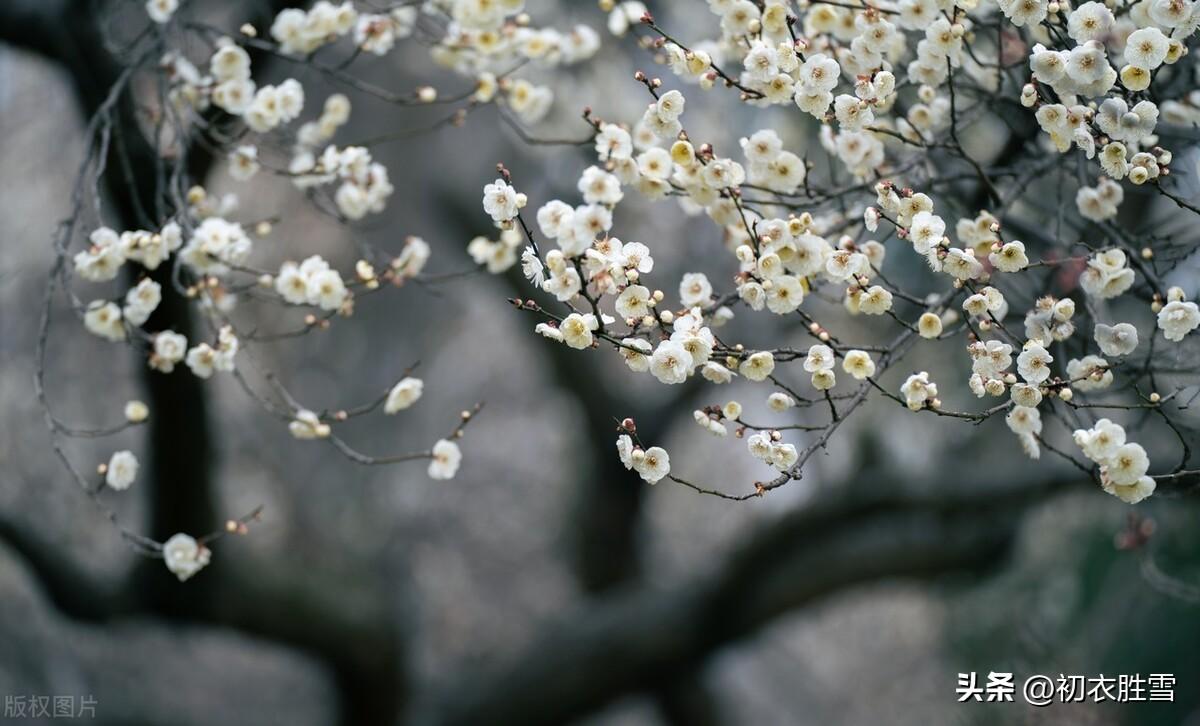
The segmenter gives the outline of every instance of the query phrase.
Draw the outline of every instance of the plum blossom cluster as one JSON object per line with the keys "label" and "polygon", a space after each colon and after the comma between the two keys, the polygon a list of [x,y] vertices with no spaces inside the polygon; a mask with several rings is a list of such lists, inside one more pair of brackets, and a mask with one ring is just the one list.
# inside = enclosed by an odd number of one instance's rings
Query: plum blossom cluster
{"label": "plum blossom cluster", "polygon": [[[544,117],[553,101],[552,89],[521,79],[509,79],[505,69],[532,62],[549,67],[576,63],[591,57],[599,47],[599,35],[586,25],[578,25],[566,32],[531,26],[524,10],[524,0],[476,0],[401,5],[386,12],[361,12],[350,1],[335,5],[320,0],[307,11],[292,8],[279,13],[269,32],[284,53],[307,55],[348,35],[359,50],[381,57],[391,52],[398,41],[413,36],[423,20],[440,31],[440,39],[430,47],[430,55],[436,64],[452,69],[477,81],[473,99],[486,104],[499,98],[521,118],[530,124]],[[428,85],[417,92],[418,101],[431,102],[437,98],[437,90]]]}
{"label": "plum blossom cluster", "polygon": [[[422,460],[435,481],[455,478],[464,457],[459,442],[479,406],[462,411],[453,429],[424,450],[376,457],[362,453],[339,435],[346,420],[372,414],[397,415],[419,403],[426,383],[408,370],[373,400],[354,407],[321,409],[283,385],[282,376],[259,367],[254,349],[324,330],[354,315],[358,302],[380,291],[428,281],[432,245],[416,236],[389,250],[355,239],[352,256],[340,250],[289,258],[277,242],[279,217],[250,218],[239,204],[276,178],[286,179],[334,223],[346,226],[385,211],[394,191],[387,169],[375,157],[378,143],[464,124],[469,113],[490,103],[501,107],[501,118],[513,125],[536,123],[549,112],[555,93],[516,74],[531,68],[553,69],[587,60],[599,47],[600,35],[582,24],[564,31],[534,25],[521,0],[458,0],[376,6],[322,1],[282,11],[259,28],[247,22],[236,33],[207,23],[208,14],[176,0],[145,2],[149,25],[120,58],[129,64],[93,122],[73,213],[56,238],[57,263],[49,285],[61,291],[84,330],[103,341],[134,349],[154,376],[188,376],[193,385],[237,385],[295,438],[322,442],[353,462],[371,466]],[[79,484],[138,551],[159,558],[183,581],[210,563],[212,541],[226,533],[244,533],[258,510],[204,537],[180,533],[161,543],[122,528],[103,499],[145,477],[134,450],[121,448],[96,467],[98,480],[63,459]],[[460,92],[425,85],[396,92],[357,77],[355,64],[379,58],[399,59],[393,52],[405,39],[425,46],[434,65],[453,70],[466,84]],[[452,105],[452,114],[428,126],[363,142],[343,139],[352,112],[351,93],[388,107]],[[51,410],[44,376],[53,305],[48,295],[36,386],[57,448],[69,437],[99,438],[158,420],[145,402],[126,402],[121,423],[101,430],[67,425]],[[132,184],[139,229],[105,222],[116,216],[99,190],[104,183]],[[497,268],[512,264],[521,251],[509,227],[497,242],[477,245],[477,259],[491,259]],[[215,161],[238,184],[236,193],[211,193],[205,179],[194,176],[197,159]],[[150,144],[156,173],[132,180],[126,167],[129,145]],[[314,72],[264,84],[263,64],[277,58]],[[495,195],[498,213],[511,221],[510,199],[501,188]],[[319,78],[345,92],[315,93],[311,79]],[[138,112],[123,120],[113,109],[126,103]],[[576,345],[594,323],[569,338]]]}
{"label": "plum blossom cluster", "polygon": [[295,183],[298,188],[307,188],[328,183],[339,183],[334,194],[334,201],[339,211],[350,220],[360,220],[369,213],[381,213],[393,191],[386,167],[373,161],[368,150],[361,147],[348,147],[341,149],[331,145],[317,158],[303,151],[294,157],[288,171],[296,175]]}
{"label": "plum blossom cluster", "polygon": [[1156,487],[1155,480],[1147,475],[1150,461],[1145,450],[1140,444],[1126,441],[1126,430],[1106,418],[1101,418],[1090,428],[1073,431],[1074,439],[1086,457],[1098,465],[1104,490],[1131,504],[1139,502],[1152,494]]}
{"label": "plum blossom cluster", "polygon": [[[751,456],[775,472],[745,496],[699,486],[672,470],[665,450],[641,445],[628,418],[616,443],[622,462],[651,484],[664,478],[732,500],[759,495],[799,478],[805,463],[864,402],[875,396],[917,412],[978,423],[1000,417],[1031,459],[1053,457],[1088,472],[1103,490],[1133,504],[1151,494],[1157,480],[1189,475],[1185,436],[1172,421],[1170,403],[1188,384],[1164,391],[1162,373],[1187,360],[1200,320],[1194,283],[1168,284],[1198,242],[1177,217],[1200,210],[1172,187],[1172,153],[1163,146],[1163,126],[1195,119],[1197,68],[1189,56],[1200,18],[1200,4],[1148,0],[1120,10],[1100,3],[908,0],[867,4],[708,0],[710,35],[693,43],[675,35],[640,2],[604,2],[613,35],[634,34],[683,88],[639,70],[629,83],[647,94],[641,111],[613,121],[587,110],[596,161],[580,170],[575,196],[532,203],[506,172],[484,189],[483,208],[499,230],[499,241],[473,240],[473,259],[497,273],[517,265],[543,298],[514,301],[537,316],[536,333],[580,351],[609,348],[634,372],[673,386],[698,378],[714,386],[740,380],[763,386],[767,412],[789,423],[750,425],[737,401],[692,410],[694,422],[714,437],[745,438]],[[617,228],[617,209],[633,194],[710,220],[727,255],[722,277],[693,270],[663,282],[658,244],[679,248],[683,240],[633,241],[637,230]],[[1173,470],[1152,476],[1146,449],[1099,450],[1079,434],[1111,423],[1093,413],[1155,408],[1169,424],[1150,449],[1181,446],[1185,459]],[[713,139],[697,139],[686,127],[706,95],[755,108],[778,106],[787,127],[755,123],[753,112],[740,112],[749,125]],[[812,340],[800,346],[792,332],[764,345],[760,322],[744,329],[734,321],[754,313],[791,322]],[[949,342],[961,351],[935,370],[903,370],[905,356]],[[1154,220],[1175,219],[1174,231],[1158,233],[1122,222],[1131,198]],[[1038,184],[1053,173],[1062,203],[1046,210]],[[683,255],[686,269],[705,252],[689,243]],[[995,152],[980,151],[980,134],[997,138]],[[969,408],[972,397],[994,401],[986,408]]]}
{"label": "plum blossom cluster", "polygon": [[625,467],[636,471],[642,479],[651,484],[655,484],[670,473],[670,462],[668,453],[660,447],[654,446],[645,449],[635,445],[629,435],[624,434],[618,437],[617,444],[618,456]]}

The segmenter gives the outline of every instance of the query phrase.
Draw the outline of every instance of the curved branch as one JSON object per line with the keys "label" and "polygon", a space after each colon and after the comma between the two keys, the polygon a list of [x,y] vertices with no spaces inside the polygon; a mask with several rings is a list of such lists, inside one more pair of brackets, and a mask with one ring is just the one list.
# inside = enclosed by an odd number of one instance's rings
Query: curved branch
{"label": "curved branch", "polygon": [[560,723],[589,712],[623,694],[643,690],[661,675],[702,660],[723,646],[748,635],[780,615],[856,584],[892,577],[930,578],[952,571],[982,572],[991,568],[1008,550],[1023,512],[1074,480],[1051,480],[988,493],[975,486],[961,486],[962,493],[940,496],[880,495],[858,500],[843,499],[792,513],[758,534],[711,572],[670,590],[647,588],[626,592],[569,615],[564,622],[549,628],[510,663],[465,685],[458,682],[423,721],[445,726],[477,723],[530,725]]}

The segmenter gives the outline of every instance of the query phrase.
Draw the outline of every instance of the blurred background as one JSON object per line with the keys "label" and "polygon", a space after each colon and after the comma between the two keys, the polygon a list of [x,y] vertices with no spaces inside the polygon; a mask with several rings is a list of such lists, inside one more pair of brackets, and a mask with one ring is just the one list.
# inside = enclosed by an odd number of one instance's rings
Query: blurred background
{"label": "blurred background", "polygon": [[[253,354],[314,410],[370,401],[416,359],[427,385],[421,403],[396,417],[369,416],[347,425],[346,438],[361,450],[379,454],[425,448],[452,428],[460,410],[487,401],[464,438],[464,464],[454,481],[431,482],[422,464],[361,468],[315,442],[296,441],[226,376],[199,384],[206,409],[151,410],[165,437],[203,435],[211,447],[205,460],[165,459],[113,502],[125,523],[160,540],[190,522],[196,535],[262,503],[264,515],[248,536],[219,541],[210,567],[185,584],[133,554],[70,479],[52,453],[31,383],[39,312],[56,224],[67,214],[89,102],[98,82],[54,50],[86,42],[87,4],[14,3],[0,52],[0,512],[0,695],[93,697],[95,721],[116,724],[580,723],[585,724],[1200,724],[1200,532],[1194,500],[1157,496],[1137,509],[1158,525],[1152,540],[1135,552],[1117,549],[1114,539],[1130,526],[1128,505],[1079,483],[1076,471],[1026,461],[1000,420],[974,427],[876,402],[852,418],[798,481],[761,499],[733,504],[666,483],[651,488],[622,468],[613,450],[615,421],[632,415],[644,439],[667,448],[678,473],[731,492],[765,476],[737,440],[713,440],[692,423],[691,410],[737,397],[753,421],[769,417],[761,390],[663,385],[632,376],[614,355],[574,351],[531,334],[535,320],[504,302],[522,290],[515,276],[479,274],[374,294],[328,331],[257,348]],[[347,230],[311,207],[286,181],[256,181],[237,218],[281,217],[271,237],[255,244],[262,267],[320,252],[344,271],[353,265],[359,240],[396,253],[410,234],[433,245],[432,274],[469,270],[468,239],[493,233],[478,198],[503,160],[535,208],[553,197],[576,200],[575,181],[591,159],[590,146],[525,144],[487,107],[457,127],[373,147],[397,187],[386,212]],[[49,347],[50,400],[61,417],[82,426],[106,426],[129,398],[148,398],[144,365],[127,350],[73,330],[60,305],[59,333]],[[1050,675],[1175,674],[1174,703],[1028,705],[955,702],[959,672]],[[584,105],[605,119],[633,121],[647,101],[629,75],[650,65],[648,53],[606,34],[599,57],[587,64],[540,77],[557,92],[554,114],[533,133],[553,139],[585,139]],[[684,271],[705,271],[719,287],[732,273],[717,227],[670,204],[630,199],[618,209],[616,234],[649,244],[657,262],[652,278],[668,292]],[[714,93],[689,104],[689,132],[733,151],[737,138],[772,124],[796,154],[815,146],[815,125],[727,102]],[[388,88],[464,83],[431,68],[425,50],[411,46],[383,60],[361,59],[354,72]],[[338,144],[418,125],[445,110],[413,112],[350,92],[354,110]],[[149,457],[144,428],[111,439],[73,442],[69,453],[84,471],[119,447]],[[255,66],[257,79],[301,78],[312,108],[338,87],[298,66],[271,59]],[[594,3],[529,2],[535,19],[604,26]],[[734,322],[747,345],[780,339],[806,345],[803,331],[748,317]],[[928,365],[937,379],[960,375],[956,342],[914,352],[910,368]],[[30,36],[29,15],[62,5],[54,44]],[[700,37],[699,9],[658,8],[684,37]],[[298,324],[300,313],[268,308],[244,312],[275,328]],[[216,194],[243,189],[217,164],[205,184]],[[947,396],[953,409],[972,406],[966,388]]]}

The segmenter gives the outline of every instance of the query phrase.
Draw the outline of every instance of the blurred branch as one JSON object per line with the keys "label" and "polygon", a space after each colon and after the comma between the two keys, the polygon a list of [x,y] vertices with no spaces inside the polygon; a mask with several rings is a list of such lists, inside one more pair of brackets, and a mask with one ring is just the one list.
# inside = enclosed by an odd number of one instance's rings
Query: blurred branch
{"label": "blurred branch", "polygon": [[109,585],[89,571],[79,567],[56,545],[40,537],[38,533],[15,518],[8,516],[0,518],[0,541],[11,548],[25,563],[56,608],[65,615],[82,621],[99,621],[123,612],[130,604],[121,598],[124,593],[117,587]]}
{"label": "blurred branch", "polygon": [[992,568],[1009,549],[1022,516],[1032,506],[1075,482],[1065,479],[1021,484],[1005,489],[957,485],[951,494],[898,495],[899,483],[882,474],[860,479],[889,480],[875,487],[881,494],[825,501],[786,516],[755,535],[712,571],[670,589],[650,587],[624,592],[571,614],[561,623],[548,629],[512,661],[472,683],[456,682],[427,721],[439,724],[553,724],[579,717],[624,694],[644,690],[662,675],[702,662],[721,647],[746,636],[789,611],[861,583],[893,577],[929,578],[955,571],[979,572]]}
{"label": "blurred branch", "polygon": [[408,695],[404,648],[408,640],[398,604],[396,581],[380,578],[350,561],[323,567],[310,561],[277,556],[270,558],[240,557],[215,578],[224,596],[215,602],[203,621],[227,626],[297,648],[313,657],[329,670],[336,682],[340,703],[340,723],[350,725],[370,724],[380,726],[398,721]]}
{"label": "blurred branch", "polygon": [[[581,479],[566,528],[573,540],[575,575],[586,592],[595,597],[636,582],[642,576],[638,534],[647,486],[639,477],[624,468],[617,456],[598,456]],[[638,410],[639,430],[651,441],[664,441],[676,412],[691,409],[691,403],[706,388],[694,377],[657,405],[647,407],[646,402],[612,394],[611,387],[594,385],[600,374],[591,360],[560,344],[547,343],[559,389],[575,397],[584,413],[584,438],[602,447],[615,440],[617,423],[613,416],[629,410]],[[716,696],[704,685],[702,668],[693,667],[659,675],[658,686],[649,690],[665,723],[695,726],[721,723]],[[520,295],[519,271],[513,270],[503,278],[510,283],[514,295]]]}

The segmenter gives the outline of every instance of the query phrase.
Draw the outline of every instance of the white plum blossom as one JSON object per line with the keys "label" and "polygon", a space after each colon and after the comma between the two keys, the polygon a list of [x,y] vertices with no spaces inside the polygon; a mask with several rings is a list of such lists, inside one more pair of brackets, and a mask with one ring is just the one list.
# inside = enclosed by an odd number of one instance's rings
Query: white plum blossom
{"label": "white plum blossom", "polygon": [[1117,448],[1105,462],[1103,473],[1107,479],[1117,485],[1128,486],[1136,484],[1141,477],[1145,475],[1149,465],[1149,459],[1143,447],[1136,443],[1125,443]]}
{"label": "white plum blossom", "polygon": [[634,449],[632,439],[628,434],[623,434],[618,437],[616,444],[618,455],[620,460],[627,470],[632,469],[633,465],[633,459],[632,457]]}
{"label": "white plum blossom", "polygon": [[182,582],[189,579],[210,563],[211,551],[192,537],[181,532],[170,537],[163,545],[162,553],[167,569]]}
{"label": "white plum blossom", "polygon": [[1103,463],[1110,459],[1115,453],[1126,441],[1126,433],[1122,427],[1106,418],[1100,418],[1091,429],[1085,429],[1075,430],[1073,434],[1074,441],[1088,458],[1097,463]]}
{"label": "white plum blossom", "polygon": [[218,217],[212,217],[205,220],[193,233],[180,253],[184,261],[192,268],[199,273],[223,274],[229,271],[230,267],[244,264],[252,249],[252,243],[240,224],[227,221]]}
{"label": "white plum blossom", "polygon": [[1034,342],[1029,342],[1017,357],[1017,364],[1018,372],[1027,382],[1037,384],[1044,382],[1051,374],[1050,364],[1055,360],[1041,344]]}
{"label": "white plum blossom", "polygon": [[750,355],[739,365],[738,372],[748,380],[757,382],[764,380],[771,374],[775,367],[774,356],[768,351],[761,351]]}
{"label": "white plum blossom", "polygon": [[1103,490],[1129,504],[1136,504],[1152,495],[1156,488],[1155,480],[1148,476],[1140,476],[1132,484],[1122,484],[1108,478],[1103,481]]}
{"label": "white plum blossom", "polygon": [[144,278],[126,293],[125,303],[122,309],[122,316],[130,325],[137,326],[143,325],[157,308],[161,301],[161,285],[150,278]]}
{"label": "white plum blossom", "polygon": [[670,461],[668,453],[662,448],[655,446],[642,451],[635,451],[633,455],[633,467],[644,481],[650,484],[655,484],[670,473]]}
{"label": "white plum blossom", "polygon": [[428,468],[429,477],[436,480],[448,480],[454,478],[460,466],[462,458],[461,448],[455,442],[445,439],[440,439],[434,445],[431,452],[431,461]]}
{"label": "white plum blossom", "polygon": [[137,400],[132,400],[127,402],[124,408],[124,415],[127,421],[131,423],[143,423],[149,416],[149,408],[144,402]]}
{"label": "white plum blossom", "polygon": [[547,323],[539,323],[535,328],[535,332],[544,337],[557,342],[563,342],[563,334],[558,328]]}
{"label": "white plum blossom", "polygon": [[328,268],[313,271],[307,278],[306,301],[325,310],[330,311],[340,309],[347,296],[347,291],[344,283],[338,271]]}
{"label": "white plum blossom", "polygon": [[857,380],[864,380],[874,375],[876,371],[876,366],[869,353],[861,350],[850,350],[844,355],[842,366],[843,370]]}
{"label": "white plum blossom", "polygon": [[943,330],[942,316],[933,312],[924,312],[918,320],[917,329],[920,336],[927,339],[936,339],[942,334]]}
{"label": "white plum blossom", "polygon": [[648,341],[638,338],[624,338],[619,353],[625,361],[630,370],[637,372],[647,372],[650,367],[650,355],[654,349]]}
{"label": "white plum blossom", "polygon": [[139,467],[138,459],[131,451],[124,450],[113,453],[105,470],[105,484],[115,490],[124,490],[129,488],[136,478]]}
{"label": "white plum blossom", "polygon": [[1124,55],[1125,59],[1130,65],[1147,70],[1154,70],[1165,61],[1169,46],[1169,39],[1156,27],[1150,26],[1137,29],[1126,37]]}
{"label": "white plum blossom", "polygon": [[683,276],[679,289],[680,299],[683,305],[690,306],[708,303],[712,295],[712,287],[708,280],[707,276],[702,273],[688,273]]}
{"label": "white plum blossom", "polygon": [[923,408],[930,402],[936,399],[938,392],[937,385],[930,381],[928,372],[922,371],[909,376],[901,388],[901,393],[908,408],[915,411]]}
{"label": "white plum blossom", "polygon": [[1040,404],[1043,399],[1043,394],[1038,386],[1025,383],[1014,383],[1010,389],[1010,396],[1014,403],[1019,407],[1035,408]]}
{"label": "white plum blossom", "polygon": [[389,390],[384,403],[384,412],[389,415],[393,414],[410,407],[421,397],[424,387],[423,379],[407,376]]}
{"label": "white plum blossom", "polygon": [[682,344],[673,340],[668,340],[660,343],[654,351],[650,358],[650,370],[656,379],[665,384],[677,384],[682,383],[686,380],[694,365],[692,356]]}
{"label": "white plum blossom", "polygon": [[89,248],[76,254],[74,258],[74,266],[76,274],[85,279],[94,282],[110,281],[116,277],[125,261],[125,255],[119,238],[113,230],[102,227],[93,232],[90,238],[91,243]]}
{"label": "white plum blossom", "polygon": [[516,217],[520,208],[519,196],[515,189],[502,179],[498,179],[484,187],[483,205],[484,209],[492,218],[494,222],[499,223],[506,222]]}
{"label": "white plum blossom", "polygon": [[1068,361],[1066,368],[1067,376],[1073,388],[1082,392],[1106,389],[1113,382],[1113,373],[1107,361],[1103,358],[1093,355],[1089,355],[1081,358]]}
{"label": "white plum blossom", "polygon": [[785,393],[779,392],[775,392],[768,396],[767,403],[769,408],[774,411],[778,412],[782,412],[797,405],[795,399]]}
{"label": "white plum blossom", "polygon": [[1042,424],[1038,410],[1034,407],[1017,405],[1006,415],[1006,422],[1011,431],[1019,435],[1036,435],[1041,433]]}
{"label": "white plum blossom", "polygon": [[1011,241],[1001,246],[999,250],[991,253],[988,258],[994,267],[1004,272],[1015,273],[1027,267],[1029,263],[1024,244],[1019,241]]}
{"label": "white plum blossom", "polygon": [[301,409],[294,414],[294,418],[288,425],[289,431],[294,438],[302,440],[308,440],[320,438],[327,438],[331,432],[331,428],[328,424],[323,422],[315,412],[305,409]]}
{"label": "white plum blossom", "polygon": [[1108,356],[1118,357],[1132,353],[1138,347],[1138,333],[1136,327],[1128,323],[1118,323],[1112,326],[1097,322],[1094,332],[1094,337],[1102,352]]}
{"label": "white plum blossom", "polygon": [[126,331],[123,321],[121,308],[114,303],[100,300],[90,302],[84,315],[84,324],[86,329],[93,334],[114,342],[126,340]]}
{"label": "white plum blossom", "polygon": [[152,21],[159,24],[163,24],[167,23],[178,8],[179,0],[147,0],[145,5],[147,13]]}
{"label": "white plum blossom", "polygon": [[593,314],[584,314],[572,313],[563,320],[559,326],[564,342],[570,347],[577,349],[584,349],[590,347],[594,340],[592,331],[598,328],[599,322]]}
{"label": "white plum blossom", "polygon": [[1186,335],[1200,326],[1200,309],[1195,302],[1178,300],[1173,300],[1164,305],[1157,315],[1157,324],[1167,340],[1177,342],[1182,341]]}
{"label": "white plum blossom", "polygon": [[149,361],[151,367],[164,373],[172,373],[176,364],[183,360],[187,350],[187,341],[184,336],[170,331],[163,331],[154,336],[153,341],[152,352]]}
{"label": "white plum blossom", "polygon": [[814,373],[818,371],[831,370],[835,363],[834,351],[826,345],[817,344],[810,347],[804,363],[804,370],[810,373]]}

